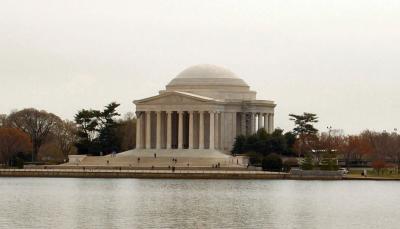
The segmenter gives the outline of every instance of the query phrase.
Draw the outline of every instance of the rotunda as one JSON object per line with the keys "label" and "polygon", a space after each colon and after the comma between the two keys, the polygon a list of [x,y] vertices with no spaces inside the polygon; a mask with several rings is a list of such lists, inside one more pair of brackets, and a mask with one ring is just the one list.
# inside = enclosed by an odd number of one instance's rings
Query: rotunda
{"label": "rotunda", "polygon": [[217,151],[229,153],[237,136],[241,134],[248,135],[255,133],[258,129],[263,128],[270,133],[274,130],[274,109],[276,105],[273,101],[256,99],[256,91],[251,91],[248,84],[231,71],[222,67],[206,64],[190,66],[181,72],[167,84],[165,90],[160,90],[159,95],[139,100],[135,100],[137,119],[136,150],[142,151],[153,150],[179,150],[186,152],[200,150]]}

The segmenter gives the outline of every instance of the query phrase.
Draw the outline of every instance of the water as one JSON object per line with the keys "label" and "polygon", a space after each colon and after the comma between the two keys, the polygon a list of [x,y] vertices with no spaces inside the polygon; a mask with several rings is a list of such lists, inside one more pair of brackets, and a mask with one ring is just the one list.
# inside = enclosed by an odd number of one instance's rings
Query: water
{"label": "water", "polygon": [[400,218],[400,182],[382,181],[301,181],[279,180],[170,180],[110,179],[28,178],[0,178],[0,228],[200,228],[366,228],[399,228]]}

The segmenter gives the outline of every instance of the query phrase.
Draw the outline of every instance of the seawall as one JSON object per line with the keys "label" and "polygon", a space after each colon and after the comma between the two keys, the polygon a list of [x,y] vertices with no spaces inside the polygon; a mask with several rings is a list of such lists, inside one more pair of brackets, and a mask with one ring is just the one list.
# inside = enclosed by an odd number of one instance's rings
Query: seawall
{"label": "seawall", "polygon": [[308,180],[339,180],[342,178],[334,177],[294,177],[287,173],[256,171],[227,171],[219,170],[215,171],[205,170],[178,170],[174,171],[168,170],[117,170],[81,169],[0,169],[0,177],[57,177],[88,178],[134,178],[157,179],[285,179]]}

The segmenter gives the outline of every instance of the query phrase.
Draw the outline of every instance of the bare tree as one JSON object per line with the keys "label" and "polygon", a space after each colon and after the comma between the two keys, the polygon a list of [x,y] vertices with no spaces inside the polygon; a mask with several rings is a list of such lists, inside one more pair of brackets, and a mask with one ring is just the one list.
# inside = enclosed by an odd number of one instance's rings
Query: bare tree
{"label": "bare tree", "polygon": [[129,150],[135,148],[136,144],[136,118],[133,113],[128,113],[124,115],[124,118],[118,121],[118,126],[116,132],[117,137],[120,139],[121,145],[121,151],[124,151]]}
{"label": "bare tree", "polygon": [[6,125],[7,115],[5,114],[0,114],[0,127],[2,127]]}
{"label": "bare tree", "polygon": [[57,128],[55,128],[54,134],[55,134],[57,141],[59,147],[62,153],[63,153],[64,159],[67,159],[74,146],[74,145],[77,140],[77,128],[75,123],[67,120],[60,122],[57,124]]}
{"label": "bare tree", "polygon": [[386,142],[387,144],[388,145],[384,146],[386,153],[387,158],[389,158],[391,162],[395,163],[397,168],[396,167],[398,174],[400,171],[399,172],[400,162],[400,137],[397,133],[393,133],[389,135],[387,135],[388,138]]}
{"label": "bare tree", "polygon": [[0,128],[0,162],[6,163],[16,154],[20,152],[24,152],[28,151],[31,147],[31,145],[29,137],[27,134],[20,130],[15,128],[8,128],[2,127],[4,128]]}
{"label": "bare tree", "polygon": [[46,138],[52,130],[56,127],[57,123],[61,123],[61,119],[57,116],[51,113],[44,111],[40,111],[33,108],[28,108],[20,111],[14,112],[8,116],[8,120],[11,126],[15,127],[20,129],[30,136],[32,144],[32,161],[35,161],[41,145],[45,142]]}

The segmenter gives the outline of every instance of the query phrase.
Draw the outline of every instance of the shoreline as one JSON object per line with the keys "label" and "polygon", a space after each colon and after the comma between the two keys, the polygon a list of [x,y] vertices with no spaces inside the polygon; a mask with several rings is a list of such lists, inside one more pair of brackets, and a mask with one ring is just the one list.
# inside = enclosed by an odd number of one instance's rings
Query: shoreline
{"label": "shoreline", "polygon": [[0,169],[0,177],[61,177],[68,178],[66,177],[77,178],[133,178],[156,179],[285,179],[291,175],[287,173],[252,171],[230,171],[220,170],[216,171],[208,170],[175,170],[174,172],[170,170],[116,170],[84,169]]}
{"label": "shoreline", "polygon": [[345,176],[341,177],[335,176],[299,176],[288,173],[278,172],[227,170],[175,170],[174,172],[170,170],[150,170],[146,169],[136,170],[124,170],[102,169],[0,169],[0,177],[28,177],[81,178],[125,178],[148,179],[209,179],[254,180],[337,180],[371,181],[400,181],[400,178],[376,177]]}
{"label": "shoreline", "polygon": [[278,180],[276,179],[285,180],[341,180],[342,177],[328,177],[306,176],[308,177],[300,176],[294,176],[288,173],[278,172],[250,171],[208,170],[175,170],[174,172],[170,170],[120,170],[80,169],[0,169],[0,177],[49,177],[72,178],[127,178],[150,179],[228,179],[267,180]]}

